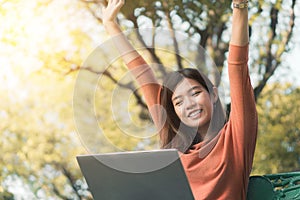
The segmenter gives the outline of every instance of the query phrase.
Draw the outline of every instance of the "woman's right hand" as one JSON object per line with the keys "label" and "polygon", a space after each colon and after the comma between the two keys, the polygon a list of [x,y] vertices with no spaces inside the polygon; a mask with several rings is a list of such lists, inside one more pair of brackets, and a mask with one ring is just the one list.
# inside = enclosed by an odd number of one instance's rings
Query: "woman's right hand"
{"label": "woman's right hand", "polygon": [[108,2],[107,6],[102,9],[102,19],[103,25],[104,25],[108,24],[112,22],[115,23],[116,21],[117,14],[118,14],[122,6],[124,5],[125,1],[126,0],[108,0]]}

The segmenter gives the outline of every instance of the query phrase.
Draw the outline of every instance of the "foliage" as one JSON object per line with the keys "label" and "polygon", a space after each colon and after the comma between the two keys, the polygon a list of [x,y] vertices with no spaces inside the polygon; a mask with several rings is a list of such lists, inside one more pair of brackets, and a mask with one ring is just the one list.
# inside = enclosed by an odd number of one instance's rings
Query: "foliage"
{"label": "foliage", "polygon": [[[75,131],[75,127],[73,123],[72,102],[72,94],[75,75],[64,75],[70,69],[70,63],[66,60],[75,57],[77,62],[79,58],[84,56],[79,54],[90,49],[79,49],[76,45],[87,43],[91,39],[76,27],[70,27],[65,16],[64,20],[53,16],[53,9],[61,13],[72,12],[72,9],[64,10],[65,3],[60,4],[56,1],[39,1],[15,1],[3,3],[1,9],[1,48],[1,81],[0,92],[1,96],[0,109],[0,117],[1,157],[0,161],[1,175],[1,186],[13,194],[17,200],[21,196],[25,197],[29,194],[14,194],[21,189],[15,182],[22,181],[24,188],[30,188],[26,193],[31,193],[29,199],[39,199],[54,196],[63,199],[71,199],[88,198],[88,191],[84,186],[82,176],[76,163],[75,156],[85,152],[81,146]],[[74,14],[69,20],[74,22],[76,10],[73,10]],[[75,38],[70,34],[78,31]],[[81,8],[75,5],[73,9]],[[86,48],[93,46],[89,44]]]}
{"label": "foliage", "polygon": [[291,171],[298,171],[300,168],[300,118],[299,114],[300,110],[300,104],[299,100],[300,96],[300,88],[289,84],[282,84],[279,83],[268,86],[262,94],[262,98],[259,99],[257,107],[259,116],[259,131],[257,147],[254,163],[253,172],[262,174],[269,173],[275,173]]}
{"label": "foliage", "polygon": [[[132,79],[127,77],[125,66],[117,59],[107,65],[106,61],[110,55],[103,55],[104,50],[116,57],[117,53],[104,46],[94,49],[100,43],[108,44],[102,28],[99,8],[104,1],[94,1],[48,0],[29,1],[14,0],[1,2],[0,15],[0,66],[0,97],[0,135],[1,139],[0,178],[0,198],[13,198],[10,193],[14,193],[14,198],[18,198],[14,181],[19,181],[32,193],[29,199],[37,199],[51,197],[58,199],[91,199],[90,194],[76,163],[75,156],[87,152],[104,152],[119,149],[124,150],[147,149],[156,147],[156,139],[152,136],[153,128],[149,123],[149,117],[142,98]],[[154,66],[159,77],[163,77],[167,70],[172,70],[189,64],[182,58],[188,58],[195,63],[204,57],[197,53],[205,48],[212,58],[221,73],[225,62],[229,39],[228,32],[230,25],[230,1],[196,1],[192,0],[152,1],[139,1],[133,0],[127,2],[120,17],[121,26],[140,28],[156,26],[158,32],[150,33],[153,40],[147,41],[141,32],[132,32],[129,36],[137,47],[142,47],[141,52],[149,62],[163,64]],[[294,26],[293,22],[294,18],[293,11],[295,1],[253,1],[251,10],[251,44],[253,48],[251,64],[252,73],[258,77],[256,94],[258,98],[268,80],[282,63],[282,53],[291,49],[290,37]],[[272,110],[265,112],[259,111],[262,129],[259,141],[256,162],[260,164],[270,159],[274,164],[271,169],[255,164],[254,171],[263,173],[299,168],[294,159],[299,150],[296,144],[299,124],[295,111],[287,103],[279,118],[275,107],[284,106],[280,103],[294,101],[294,105],[298,104],[294,98],[300,93],[289,86],[282,91],[290,91],[290,97],[281,96],[285,100],[281,102],[268,92],[261,94],[259,104],[271,106]],[[151,47],[159,47],[161,44],[155,40],[166,27],[169,31],[172,42],[164,45],[169,51],[160,51]],[[109,106],[112,102],[111,96],[117,87],[123,88],[115,96],[120,97],[127,96],[126,92],[133,93],[125,104],[121,101],[114,105],[114,110]],[[186,42],[178,40],[176,30],[187,38],[196,41],[196,45],[181,46]],[[121,112],[125,107],[129,108],[131,116],[126,116],[120,119],[113,118],[115,113]],[[266,154],[269,141],[276,145],[278,153],[272,152]],[[264,41],[256,38],[263,38],[259,33],[263,26],[268,36]],[[290,159],[286,162],[277,163],[279,156]],[[73,91],[81,89],[78,98],[73,96]],[[95,117],[97,129],[89,124]],[[136,133],[136,135],[125,135],[124,131]],[[135,126],[127,121],[131,117]],[[275,88],[279,96],[282,90]],[[279,132],[271,136],[268,132]],[[74,121],[74,114],[80,120]],[[84,83],[77,87],[76,83]],[[72,111],[74,105],[79,106]],[[289,117],[290,112],[294,118]]]}
{"label": "foliage", "polygon": [[[166,2],[158,0],[146,1],[140,1],[134,0],[126,3],[122,12],[126,20],[130,21],[134,28],[142,29],[148,26],[157,28],[159,33],[161,28],[173,31],[179,31],[186,34],[194,40],[198,42],[200,48],[204,48],[209,54],[213,60],[221,74],[223,70],[229,43],[228,27],[230,29],[231,1],[208,1],[204,0],[200,1],[191,0],[185,1],[175,0]],[[257,99],[269,79],[281,64],[283,53],[289,51],[292,46],[291,39],[295,23],[295,18],[296,0],[288,1],[277,0],[275,1],[267,1],[255,0],[250,2],[249,10],[250,16],[250,28],[251,52],[252,61],[250,66],[258,78],[255,89],[255,95]],[[167,63],[162,61],[160,55],[150,48],[155,47],[158,42],[147,45],[143,39],[142,35],[137,30],[138,37],[141,41],[148,49],[154,61],[164,65]],[[177,55],[181,53],[178,48],[175,34],[171,35],[175,38],[173,43],[176,54],[177,65],[180,69],[182,66],[181,61]],[[199,54],[194,63],[202,63],[203,57]],[[215,84],[219,85],[221,81],[216,78]],[[146,23],[147,19],[151,23]],[[103,4],[101,1],[97,4]],[[154,33],[153,37],[158,33]],[[262,40],[257,38],[263,38]]]}
{"label": "foliage", "polygon": [[7,191],[2,191],[4,192],[0,192],[0,199],[7,200],[14,200],[14,198],[13,194]]}

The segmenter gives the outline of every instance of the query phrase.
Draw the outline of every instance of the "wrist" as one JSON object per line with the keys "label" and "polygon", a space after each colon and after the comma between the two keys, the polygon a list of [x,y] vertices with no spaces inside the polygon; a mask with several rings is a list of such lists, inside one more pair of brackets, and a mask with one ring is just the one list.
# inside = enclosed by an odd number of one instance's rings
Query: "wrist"
{"label": "wrist", "polygon": [[118,24],[114,21],[110,21],[112,20],[107,21],[103,20],[102,23],[105,28],[113,26],[116,26]]}
{"label": "wrist", "polygon": [[116,35],[120,33],[121,32],[121,28],[119,26],[117,22],[113,21],[103,21],[103,25],[107,33],[111,35]]}
{"label": "wrist", "polygon": [[248,0],[244,0],[242,1],[232,1],[232,8],[241,9],[249,8],[248,7]]}
{"label": "wrist", "polygon": [[232,8],[235,9],[247,9],[248,7],[248,0],[236,0],[232,2]]}

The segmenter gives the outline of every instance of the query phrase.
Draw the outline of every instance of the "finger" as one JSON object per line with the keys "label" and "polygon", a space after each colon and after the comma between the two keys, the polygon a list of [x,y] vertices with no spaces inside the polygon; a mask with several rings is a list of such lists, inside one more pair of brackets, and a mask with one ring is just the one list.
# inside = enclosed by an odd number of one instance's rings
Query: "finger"
{"label": "finger", "polygon": [[119,8],[120,8],[124,5],[125,1],[126,0],[119,0],[117,4],[115,5]]}
{"label": "finger", "polygon": [[114,0],[108,0],[108,5],[114,4]]}
{"label": "finger", "polygon": [[119,5],[122,4],[120,5],[124,4],[124,0],[112,0],[115,5]]}
{"label": "finger", "polygon": [[118,0],[111,0],[114,5],[116,5],[118,2]]}

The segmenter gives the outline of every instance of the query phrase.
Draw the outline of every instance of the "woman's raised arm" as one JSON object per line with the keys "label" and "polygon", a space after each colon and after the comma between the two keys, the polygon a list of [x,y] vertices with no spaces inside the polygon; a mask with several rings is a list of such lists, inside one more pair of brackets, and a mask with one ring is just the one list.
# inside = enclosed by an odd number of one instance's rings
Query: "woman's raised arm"
{"label": "woman's raised arm", "polygon": [[116,20],[117,15],[124,4],[126,0],[109,0],[108,3],[107,7],[103,8],[102,11],[102,18],[103,24],[108,34],[112,37],[115,44],[125,63],[128,63],[139,56],[137,52],[129,42],[126,37],[122,32]]}
{"label": "woman's raised arm", "polygon": [[244,177],[244,181],[247,183],[252,166],[257,134],[257,115],[254,94],[250,79],[248,67],[249,36],[248,35],[248,7],[247,9],[248,2],[245,0],[233,0],[233,10],[232,29],[228,61],[228,68],[230,84],[231,108],[229,122],[230,129],[231,127],[233,148],[235,149],[235,154],[240,166],[243,166],[245,170]]}
{"label": "woman's raised arm", "polygon": [[151,68],[150,67],[130,43],[126,37],[122,32],[117,22],[116,21],[116,17],[121,8],[124,4],[124,0],[109,0],[107,7],[103,8],[102,13],[103,11],[103,24],[108,34],[111,36],[114,43],[122,57],[123,60],[137,81],[144,97],[149,111],[156,126],[156,127],[160,128],[160,109],[158,105],[159,103],[159,93],[161,86],[157,81]]}

